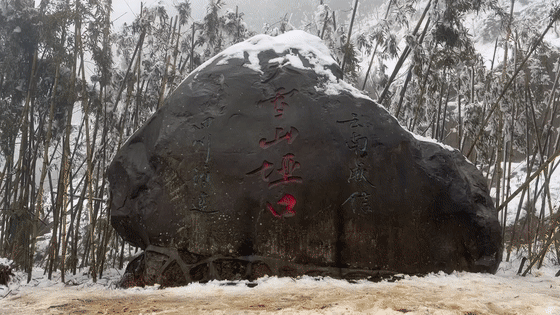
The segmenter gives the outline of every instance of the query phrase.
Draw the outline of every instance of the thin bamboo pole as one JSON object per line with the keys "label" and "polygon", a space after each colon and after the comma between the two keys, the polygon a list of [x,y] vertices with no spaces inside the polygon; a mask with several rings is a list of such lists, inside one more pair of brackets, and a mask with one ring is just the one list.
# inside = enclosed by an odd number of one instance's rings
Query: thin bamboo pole
{"label": "thin bamboo pole", "polygon": [[359,0],[355,0],[355,4],[353,10],[353,12],[349,29],[348,37],[346,43],[344,47],[344,54],[341,67],[342,72],[342,76],[344,76],[344,71],[346,63],[348,53],[350,48],[350,44],[351,38],[354,22]]}
{"label": "thin bamboo pole", "polygon": [[467,156],[470,156],[481,136],[483,132],[494,112],[509,89],[517,76],[528,60],[542,41],[544,37],[548,32],[557,20],[559,16],[560,11],[554,14],[554,16],[549,23],[545,29],[533,44],[533,45],[529,52],[509,80],[505,86],[497,100],[492,104],[492,106],[482,122],[481,126],[478,132],[473,140],[470,148],[468,151]]}
{"label": "thin bamboo pole", "polygon": [[[365,90],[366,85],[373,63],[379,44],[379,40],[376,40],[376,44],[371,57],[364,79],[364,81],[362,86],[362,90]],[[393,3],[393,0],[390,0],[388,4],[384,19],[385,20],[387,19],[390,11],[390,9]],[[326,24],[326,19],[325,21],[325,26]],[[322,40],[322,36],[321,34],[321,38]],[[324,28],[323,31],[324,33]]]}
{"label": "thin bamboo pole", "polygon": [[[378,103],[382,103],[388,93],[389,88],[397,75],[409,54],[411,50],[407,43],[407,47],[404,50],[395,67],[381,95],[378,100]],[[430,0],[428,3],[413,32],[411,35],[414,36],[416,35],[430,7],[432,1]],[[425,26],[424,33],[425,33],[428,27],[430,20],[430,18]]]}

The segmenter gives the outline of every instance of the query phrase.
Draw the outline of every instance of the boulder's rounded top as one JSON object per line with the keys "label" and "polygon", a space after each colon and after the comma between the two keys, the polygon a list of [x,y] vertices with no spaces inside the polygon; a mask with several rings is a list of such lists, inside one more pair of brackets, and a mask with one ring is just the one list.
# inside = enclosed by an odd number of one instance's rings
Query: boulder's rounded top
{"label": "boulder's rounded top", "polygon": [[[303,31],[296,30],[279,35],[275,37],[263,34],[257,35],[242,42],[229,47],[199,67],[197,71],[202,70],[219,58],[218,64],[227,64],[230,59],[244,59],[247,54],[249,62],[243,65],[256,71],[262,73],[261,64],[258,55],[264,51],[272,50],[279,55],[284,56],[288,56],[293,55],[291,51],[296,51],[310,61],[311,65],[315,67],[319,66],[322,67],[336,65],[336,61],[330,56],[330,51],[320,38]],[[309,69],[309,66],[304,66],[302,62],[289,57],[288,61],[281,58],[269,59],[269,63],[279,62],[282,66],[285,62],[289,62],[293,67],[304,69]]]}
{"label": "boulder's rounded top", "polygon": [[[190,78],[196,78],[198,74],[212,66],[231,65],[234,60],[243,60],[243,67],[253,70],[261,75],[265,75],[266,67],[273,65],[280,67],[290,66],[297,69],[315,72],[321,79],[322,85],[315,87],[319,92],[323,92],[328,95],[340,95],[343,91],[359,98],[371,100],[368,96],[342,80],[342,71],[328,48],[320,38],[301,30],[294,30],[274,37],[262,34],[250,38],[242,42],[229,47],[206,62],[193,71],[186,80]],[[274,52],[273,57],[265,52]]]}
{"label": "boulder's rounded top", "polygon": [[[262,34],[255,36],[240,44],[237,48],[241,48],[248,52],[259,52],[265,50],[273,49],[277,54],[282,54],[291,50],[298,50],[302,55],[309,56],[314,56],[314,63],[318,65],[329,66],[337,63],[332,57],[330,51],[328,48],[320,38],[300,30],[294,30],[274,37]],[[274,60],[269,61],[273,62]]]}

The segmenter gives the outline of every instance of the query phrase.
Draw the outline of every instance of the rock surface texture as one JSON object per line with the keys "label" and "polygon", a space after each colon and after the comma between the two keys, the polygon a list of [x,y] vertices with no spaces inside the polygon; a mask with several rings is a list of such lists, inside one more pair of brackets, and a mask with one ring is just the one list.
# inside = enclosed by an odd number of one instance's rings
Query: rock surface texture
{"label": "rock surface texture", "polygon": [[144,126],[133,135],[117,154],[108,170],[112,196],[111,223],[125,240],[146,251],[128,267],[135,281],[176,285],[212,279],[252,279],[266,274],[293,276],[303,274],[350,278],[376,277],[394,273],[422,274],[430,272],[459,270],[495,273],[501,259],[501,231],[496,212],[485,181],[480,172],[456,150],[418,137],[403,129],[385,109],[341,80],[341,71],[319,38],[300,31],[294,31],[275,37],[260,35],[227,49],[194,71],[174,92]]}

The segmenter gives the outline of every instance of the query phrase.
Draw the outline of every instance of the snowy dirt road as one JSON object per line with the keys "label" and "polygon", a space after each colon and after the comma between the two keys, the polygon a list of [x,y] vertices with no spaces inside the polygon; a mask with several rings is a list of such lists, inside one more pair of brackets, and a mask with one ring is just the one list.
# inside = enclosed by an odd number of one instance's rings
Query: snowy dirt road
{"label": "snowy dirt road", "polygon": [[526,277],[516,276],[512,266],[507,270],[500,270],[497,275],[463,273],[443,274],[432,274],[425,277],[407,277],[401,281],[373,283],[365,281],[353,284],[339,280],[304,277],[296,280],[274,277],[259,279],[256,287],[250,288],[243,282],[231,283],[215,281],[207,284],[192,284],[185,287],[161,289],[154,287],[123,290],[111,288],[109,278],[103,279],[97,284],[89,282],[72,286],[59,283],[36,280],[36,285],[11,285],[11,291],[0,302],[0,314],[459,314],[463,315],[500,314],[560,314],[560,278],[554,277],[554,269],[542,269]]}

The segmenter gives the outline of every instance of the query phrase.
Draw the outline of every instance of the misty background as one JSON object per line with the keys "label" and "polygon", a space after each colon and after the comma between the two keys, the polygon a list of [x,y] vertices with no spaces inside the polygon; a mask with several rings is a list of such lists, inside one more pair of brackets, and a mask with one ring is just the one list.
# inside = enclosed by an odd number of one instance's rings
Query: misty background
{"label": "misty background", "polygon": [[[322,0],[225,0],[223,8],[224,11],[228,9],[235,11],[237,5],[239,12],[245,14],[243,18],[250,29],[258,33],[261,32],[265,23],[272,24],[279,21],[287,15],[291,24],[297,27],[303,26],[305,19],[309,20]],[[175,0],[156,0],[146,1],[124,0],[117,0],[113,2],[113,26],[118,29],[125,23],[129,24],[141,10],[141,4],[145,7],[149,7],[161,4],[167,9],[172,17],[175,13],[174,5],[179,1]],[[355,0],[323,0],[322,2],[342,16],[336,17],[344,22],[348,20],[355,2]],[[383,0],[363,0],[358,3],[357,19],[361,20],[372,13],[376,11],[383,2]],[[190,0],[193,21],[202,20],[206,12],[208,6],[209,0]]]}

